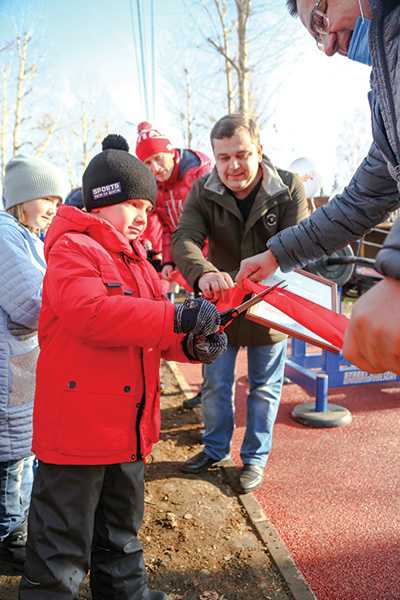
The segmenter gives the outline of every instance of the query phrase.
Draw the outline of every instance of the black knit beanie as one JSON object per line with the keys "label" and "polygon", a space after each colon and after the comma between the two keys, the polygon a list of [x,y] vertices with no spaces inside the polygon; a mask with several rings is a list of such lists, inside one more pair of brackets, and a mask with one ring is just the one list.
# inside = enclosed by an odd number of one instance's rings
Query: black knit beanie
{"label": "black knit beanie", "polygon": [[99,208],[138,198],[148,200],[153,204],[155,203],[157,189],[156,180],[145,164],[130,154],[128,142],[122,136],[113,134],[107,136],[102,143],[102,151],[91,160],[84,172],[82,180],[83,200],[85,208],[89,212],[94,208]]}

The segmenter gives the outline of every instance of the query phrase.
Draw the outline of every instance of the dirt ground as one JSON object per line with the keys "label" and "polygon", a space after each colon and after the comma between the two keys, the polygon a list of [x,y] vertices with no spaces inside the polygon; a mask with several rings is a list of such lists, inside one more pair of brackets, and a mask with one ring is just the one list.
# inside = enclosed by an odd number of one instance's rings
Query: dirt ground
{"label": "dirt ground", "polygon": [[[169,368],[163,364],[162,371],[163,394],[162,399],[162,433],[160,442],[155,446],[150,463],[146,468],[145,520],[141,532],[151,587],[165,591],[171,600],[288,600],[292,597],[279,573],[273,564],[266,549],[256,536],[247,517],[221,469],[214,469],[201,477],[185,475],[179,471],[179,464],[200,450],[201,427],[194,412],[181,409],[183,397]],[[7,570],[0,565],[0,600],[17,600],[18,577],[7,575]],[[91,600],[90,592],[85,581],[81,590],[80,600]]]}

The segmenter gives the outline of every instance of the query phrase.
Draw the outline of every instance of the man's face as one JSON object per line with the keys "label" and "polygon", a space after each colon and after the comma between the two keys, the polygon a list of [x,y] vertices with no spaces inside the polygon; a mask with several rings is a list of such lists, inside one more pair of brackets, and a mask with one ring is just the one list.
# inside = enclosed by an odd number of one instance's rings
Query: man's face
{"label": "man's face", "polygon": [[245,197],[251,190],[257,180],[257,176],[262,158],[262,149],[261,145],[252,140],[248,131],[244,127],[237,130],[231,138],[213,139],[213,150],[216,162],[216,167],[218,175],[223,184],[229,189],[238,197]]}
{"label": "man's face", "polygon": [[[297,0],[297,5],[298,13],[303,24],[316,40],[320,39],[319,47],[324,51],[327,56],[331,56],[337,53],[346,56],[347,54],[351,36],[354,29],[357,17],[361,15],[360,4],[360,0],[322,0],[318,3],[314,0]],[[315,23],[319,21],[311,18],[314,10],[314,16],[316,10],[325,15],[325,19],[319,19],[320,23],[323,22],[326,27],[326,35],[322,35],[315,31]],[[363,11],[365,17],[371,17],[371,11],[369,5],[369,0],[361,0]]]}
{"label": "man's face", "polygon": [[174,166],[174,153],[168,152],[165,152],[153,155],[143,161],[148,167],[158,182],[164,182],[168,180],[172,173]]}

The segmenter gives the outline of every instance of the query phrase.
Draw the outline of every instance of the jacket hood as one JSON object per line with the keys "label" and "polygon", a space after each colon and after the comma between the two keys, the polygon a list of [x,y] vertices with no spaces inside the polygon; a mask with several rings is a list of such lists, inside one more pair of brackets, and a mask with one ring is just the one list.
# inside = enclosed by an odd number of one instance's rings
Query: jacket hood
{"label": "jacket hood", "polygon": [[0,210],[0,227],[7,227],[7,228],[11,227],[19,230],[23,234],[25,238],[34,240],[34,242],[39,241],[43,242],[40,236],[33,232],[23,225],[11,214],[4,210]]}
{"label": "jacket hood", "polygon": [[45,257],[48,261],[48,255],[52,248],[59,238],[65,234],[72,233],[76,233],[85,234],[98,242],[109,251],[115,253],[123,253],[132,258],[141,259],[145,259],[145,253],[140,241],[131,242],[116,229],[109,222],[94,214],[85,212],[72,206],[61,205],[46,234],[45,241]]}
{"label": "jacket hood", "polygon": [[174,148],[174,167],[168,180],[164,182],[157,182],[158,189],[165,190],[171,189],[179,179],[183,179],[188,170],[193,169],[197,169],[208,166],[211,168],[211,160],[208,156],[201,152],[187,149],[180,149]]}
{"label": "jacket hood", "polygon": [[14,216],[4,210],[0,210],[0,225],[11,225],[13,224],[18,227],[23,227]]}

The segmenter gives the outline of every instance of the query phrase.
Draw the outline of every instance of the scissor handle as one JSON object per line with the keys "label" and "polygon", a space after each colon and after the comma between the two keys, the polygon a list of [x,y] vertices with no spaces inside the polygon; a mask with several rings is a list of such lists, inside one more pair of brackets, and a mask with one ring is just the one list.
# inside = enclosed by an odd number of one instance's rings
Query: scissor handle
{"label": "scissor handle", "polygon": [[220,324],[222,327],[226,327],[230,322],[240,314],[235,308],[233,308],[221,313],[220,314]]}

